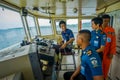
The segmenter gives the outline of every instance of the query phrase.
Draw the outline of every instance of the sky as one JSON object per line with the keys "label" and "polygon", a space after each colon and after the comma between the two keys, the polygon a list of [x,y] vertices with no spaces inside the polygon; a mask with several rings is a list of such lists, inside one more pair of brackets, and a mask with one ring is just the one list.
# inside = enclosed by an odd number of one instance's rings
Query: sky
{"label": "sky", "polygon": [[11,11],[7,9],[2,9],[0,6],[0,29],[13,28],[22,27],[23,26],[22,23],[20,15],[19,17],[20,14],[16,12]]}

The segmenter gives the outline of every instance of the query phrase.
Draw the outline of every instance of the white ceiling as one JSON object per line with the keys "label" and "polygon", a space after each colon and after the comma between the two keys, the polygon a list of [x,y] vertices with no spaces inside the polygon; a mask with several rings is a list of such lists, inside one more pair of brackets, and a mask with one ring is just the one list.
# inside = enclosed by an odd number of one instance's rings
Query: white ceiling
{"label": "white ceiling", "polygon": [[[83,16],[95,16],[96,14],[96,10],[104,8],[107,6],[109,6],[109,5],[118,1],[120,1],[120,0],[1,0],[4,2],[8,2],[6,3],[12,4],[20,8],[25,7],[27,9],[32,13],[36,15],[47,15],[62,16],[72,17]],[[36,7],[40,10],[38,11],[33,10],[33,7]]]}

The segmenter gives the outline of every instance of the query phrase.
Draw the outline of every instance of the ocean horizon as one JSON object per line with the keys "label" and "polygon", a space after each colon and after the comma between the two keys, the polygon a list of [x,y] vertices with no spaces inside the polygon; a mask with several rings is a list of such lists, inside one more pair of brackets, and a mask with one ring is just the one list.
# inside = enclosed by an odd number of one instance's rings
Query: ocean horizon
{"label": "ocean horizon", "polygon": [[[0,29],[0,42],[1,46],[0,44],[0,50],[15,44],[23,41],[21,40],[24,40],[25,36],[24,28],[20,27],[16,28],[12,28],[4,29]],[[40,28],[41,30],[42,28],[41,33],[44,34],[51,34],[52,33],[49,28],[51,27],[45,26]],[[74,25],[67,25],[67,28],[71,29],[73,31],[74,35],[75,37],[78,31],[77,27],[76,29],[77,24],[72,24]],[[30,27],[30,32],[31,36],[33,36],[37,35],[35,28],[36,27]],[[90,26],[90,24],[86,23],[85,24],[84,23],[82,27],[84,27],[81,29],[87,29],[91,30],[91,28],[87,26]]]}

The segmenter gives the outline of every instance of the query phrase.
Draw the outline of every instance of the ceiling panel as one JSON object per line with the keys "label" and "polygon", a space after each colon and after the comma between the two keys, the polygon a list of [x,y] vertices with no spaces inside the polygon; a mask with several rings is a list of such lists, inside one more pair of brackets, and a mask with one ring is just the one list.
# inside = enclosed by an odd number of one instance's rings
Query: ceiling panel
{"label": "ceiling panel", "polygon": [[[42,14],[49,15],[47,14],[59,16],[59,15],[63,16],[61,15],[68,16],[72,16],[70,17],[76,16],[77,18],[78,14],[80,16],[91,16],[89,15],[95,16],[96,12],[96,10],[103,8],[113,3],[116,3],[118,1],[120,1],[120,0],[4,0],[2,1],[6,1],[11,4],[18,6],[20,8],[24,7],[33,13],[35,13],[37,15],[42,15],[40,14],[44,15]],[[39,9],[35,11],[35,10],[32,9],[35,7]]]}
{"label": "ceiling panel", "polygon": [[83,0],[82,3],[82,13],[85,17],[86,14],[86,16],[91,15],[95,15],[96,13],[96,4],[97,4],[96,0]]}
{"label": "ceiling panel", "polygon": [[66,4],[66,15],[69,16],[78,16],[78,8],[79,10],[78,4],[79,6],[78,0],[74,0],[72,1],[68,1]]}
{"label": "ceiling panel", "polygon": [[107,8],[109,5],[119,2],[120,0],[97,0],[97,10],[104,9],[102,8]]}

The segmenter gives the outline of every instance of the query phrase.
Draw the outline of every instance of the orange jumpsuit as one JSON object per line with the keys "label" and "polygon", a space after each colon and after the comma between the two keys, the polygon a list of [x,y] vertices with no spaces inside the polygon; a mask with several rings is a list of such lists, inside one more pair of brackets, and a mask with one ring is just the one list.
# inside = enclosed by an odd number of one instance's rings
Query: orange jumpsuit
{"label": "orange jumpsuit", "polygon": [[116,39],[115,32],[113,28],[109,26],[105,27],[103,30],[103,32],[106,33],[107,37],[105,48],[103,52],[103,60],[102,64],[104,77],[106,79],[108,75],[109,68],[111,63],[111,59],[109,58],[108,57],[109,54],[113,54],[113,56],[116,52]]}

